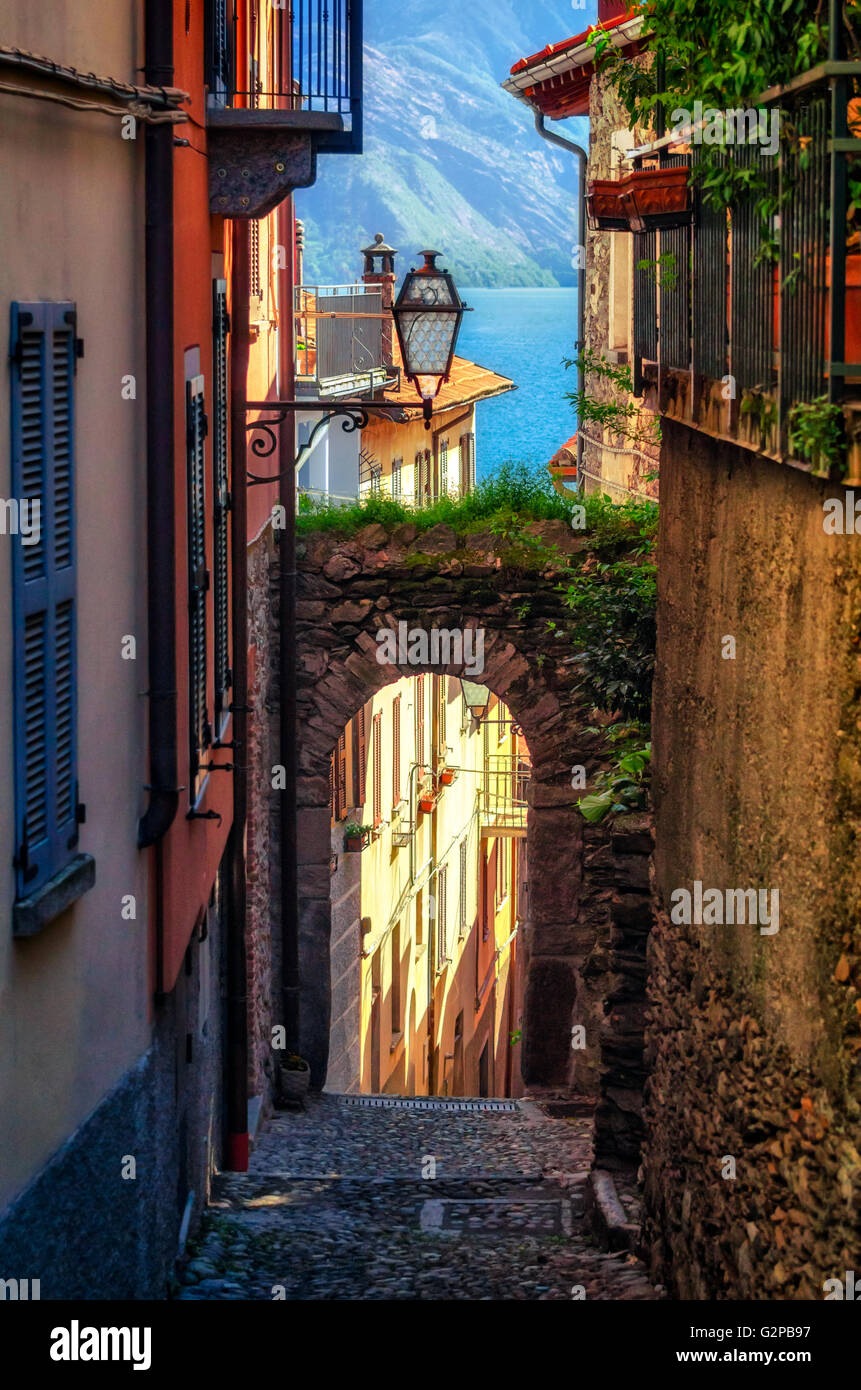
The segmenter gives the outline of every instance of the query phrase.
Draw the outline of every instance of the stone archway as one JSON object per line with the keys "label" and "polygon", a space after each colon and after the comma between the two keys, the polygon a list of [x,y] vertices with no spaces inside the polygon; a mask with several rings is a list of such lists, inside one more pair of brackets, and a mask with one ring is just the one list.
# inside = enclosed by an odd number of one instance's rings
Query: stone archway
{"label": "stone archway", "polygon": [[[570,662],[570,612],[556,586],[569,552],[588,552],[588,543],[559,521],[532,524],[524,546],[501,545],[489,534],[460,537],[449,526],[439,525],[419,536],[410,522],[389,530],[373,523],[347,541],[322,532],[305,536],[300,543],[297,593],[299,934],[301,969],[301,1050],[311,1063],[313,1083],[322,1086],[326,1072],[330,1015],[330,940],[329,863],[331,855],[328,760],[346,724],[373,693],[389,683],[422,670],[467,677],[464,665],[382,665],[377,661],[379,628],[484,629],[484,668],[479,680],[508,705],[527,738],[533,765],[528,817],[529,907],[525,935],[525,991],[522,1066],[525,1082],[597,1095],[612,890],[607,833],[585,825],[575,805],[580,792],[572,789],[571,768],[581,764],[590,776],[601,763],[601,736],[587,732],[591,713],[577,692],[578,672]],[[587,1043],[581,1051],[571,1049],[572,1024],[585,1024]]]}

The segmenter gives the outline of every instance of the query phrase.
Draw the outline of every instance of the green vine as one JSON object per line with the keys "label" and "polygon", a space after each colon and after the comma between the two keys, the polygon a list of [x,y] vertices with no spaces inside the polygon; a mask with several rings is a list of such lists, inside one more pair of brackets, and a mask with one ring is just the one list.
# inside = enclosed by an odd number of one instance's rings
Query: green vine
{"label": "green vine", "polygon": [[[586,348],[574,359],[564,359],[566,369],[576,367],[583,372],[584,387],[565,395],[576,409],[578,424],[593,421],[601,430],[606,429],[633,444],[659,447],[661,439],[660,420],[658,416],[642,410],[633,398],[633,378],[629,365],[612,363],[603,355]],[[584,385],[589,376],[597,377],[613,388],[614,394],[607,401],[596,399]]]}

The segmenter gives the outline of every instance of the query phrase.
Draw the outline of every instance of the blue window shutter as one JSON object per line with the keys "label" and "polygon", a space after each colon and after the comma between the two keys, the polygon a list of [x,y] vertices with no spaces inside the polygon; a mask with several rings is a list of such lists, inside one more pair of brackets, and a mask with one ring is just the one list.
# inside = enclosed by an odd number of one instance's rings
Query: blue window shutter
{"label": "blue window shutter", "polygon": [[[42,885],[71,859],[77,843],[77,756],[76,583],[74,515],[74,388],[77,344],[75,305],[64,303],[13,303],[11,329],[11,493],[19,508],[19,535],[13,539],[15,797],[17,892],[24,897]],[[23,504],[30,504],[29,526],[33,528],[35,502],[40,505],[39,544],[23,544]]]}

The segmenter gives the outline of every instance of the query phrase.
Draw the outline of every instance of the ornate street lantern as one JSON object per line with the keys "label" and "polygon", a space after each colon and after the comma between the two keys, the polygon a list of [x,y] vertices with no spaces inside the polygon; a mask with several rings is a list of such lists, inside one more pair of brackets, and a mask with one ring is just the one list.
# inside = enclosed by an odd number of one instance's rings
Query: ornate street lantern
{"label": "ornate street lantern", "polygon": [[448,380],[461,321],[467,306],[463,305],[450,273],[435,266],[440,252],[422,251],[426,263],[417,271],[412,268],[406,277],[392,312],[395,320],[405,374],[412,381],[423,401],[425,425],[429,430],[434,401],[443,383]]}

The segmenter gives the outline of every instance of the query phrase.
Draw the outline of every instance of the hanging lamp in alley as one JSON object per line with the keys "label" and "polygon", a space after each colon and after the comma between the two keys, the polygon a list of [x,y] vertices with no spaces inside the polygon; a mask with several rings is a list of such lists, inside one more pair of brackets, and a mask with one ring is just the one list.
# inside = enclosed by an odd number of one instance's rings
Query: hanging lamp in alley
{"label": "hanging lamp in alley", "polygon": [[435,265],[439,252],[427,250],[422,252],[426,263],[418,270],[410,268],[392,311],[396,326],[405,374],[413,383],[422,399],[426,429],[430,429],[434,401],[441,387],[449,378],[458,334],[463,315],[467,308],[461,300],[451,275]]}

